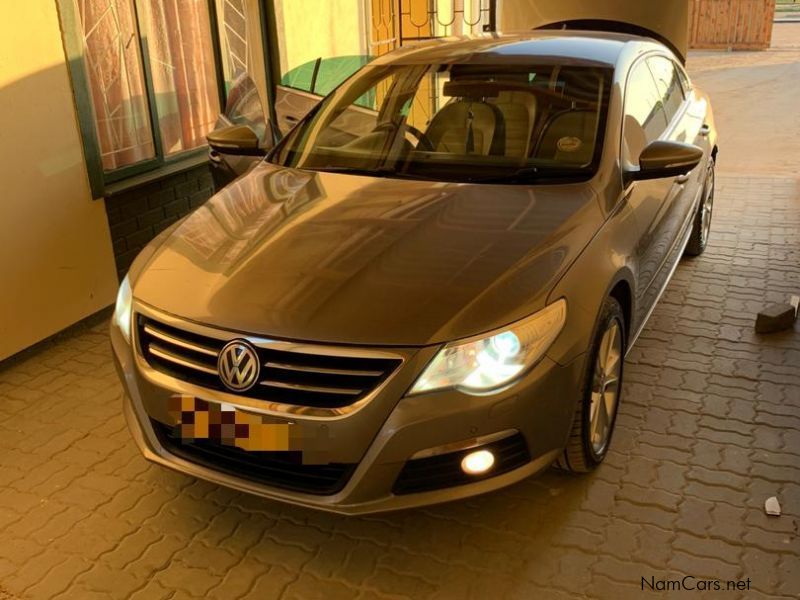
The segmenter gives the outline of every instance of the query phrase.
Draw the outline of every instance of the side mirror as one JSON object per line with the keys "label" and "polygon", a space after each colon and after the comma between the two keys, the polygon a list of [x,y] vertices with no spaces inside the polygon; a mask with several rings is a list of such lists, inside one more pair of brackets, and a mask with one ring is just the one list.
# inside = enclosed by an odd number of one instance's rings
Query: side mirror
{"label": "side mirror", "polygon": [[695,168],[703,158],[704,154],[702,149],[691,144],[669,141],[657,141],[649,144],[642,152],[639,158],[639,169],[627,171],[626,175],[629,180],[645,180],[675,177],[686,174]]}
{"label": "side mirror", "polygon": [[210,132],[206,137],[209,146],[212,150],[222,154],[246,155],[255,156],[262,156],[266,153],[259,146],[259,138],[253,129],[246,125],[235,125],[227,127]]}

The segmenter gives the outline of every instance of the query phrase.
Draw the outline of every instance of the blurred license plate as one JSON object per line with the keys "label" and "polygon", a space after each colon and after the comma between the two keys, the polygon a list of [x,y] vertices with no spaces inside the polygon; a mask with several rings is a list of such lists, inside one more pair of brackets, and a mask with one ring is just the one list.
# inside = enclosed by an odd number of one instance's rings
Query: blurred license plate
{"label": "blurred license plate", "polygon": [[184,440],[211,440],[250,451],[290,451],[290,430],[293,424],[288,422],[274,422],[259,414],[246,412],[227,404],[206,401],[189,395],[173,395],[169,402],[169,412],[175,421],[176,433]]}

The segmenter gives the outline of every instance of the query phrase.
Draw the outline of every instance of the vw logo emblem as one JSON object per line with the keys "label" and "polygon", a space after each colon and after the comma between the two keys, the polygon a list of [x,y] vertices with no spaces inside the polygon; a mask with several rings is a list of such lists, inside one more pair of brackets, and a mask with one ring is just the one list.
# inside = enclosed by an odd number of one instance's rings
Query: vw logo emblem
{"label": "vw logo emblem", "polygon": [[220,352],[218,359],[218,366],[219,376],[223,384],[232,391],[241,392],[248,390],[256,384],[259,378],[260,370],[260,362],[255,348],[248,342],[244,340],[233,340],[225,345]]}

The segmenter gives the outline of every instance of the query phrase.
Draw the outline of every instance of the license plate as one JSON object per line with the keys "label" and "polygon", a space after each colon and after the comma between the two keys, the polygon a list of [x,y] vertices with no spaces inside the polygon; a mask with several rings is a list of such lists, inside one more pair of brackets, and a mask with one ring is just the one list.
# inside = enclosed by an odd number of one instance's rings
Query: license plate
{"label": "license plate", "polygon": [[271,421],[261,415],[244,411],[227,404],[206,401],[189,395],[173,395],[169,402],[169,412],[176,424],[176,432],[184,441],[209,440],[251,451],[291,451],[290,443],[292,423]]}

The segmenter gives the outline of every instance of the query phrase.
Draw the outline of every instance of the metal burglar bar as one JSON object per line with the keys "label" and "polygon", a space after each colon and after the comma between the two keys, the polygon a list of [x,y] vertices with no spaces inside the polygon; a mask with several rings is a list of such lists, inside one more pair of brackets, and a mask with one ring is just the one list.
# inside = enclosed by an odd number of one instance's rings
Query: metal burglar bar
{"label": "metal burglar bar", "polygon": [[407,41],[427,39],[472,33],[494,31],[496,0],[449,0],[445,1],[429,0],[399,0],[399,37],[402,44]]}
{"label": "metal burglar bar", "polygon": [[372,55],[382,55],[410,41],[417,41],[470,33],[491,32],[496,30],[496,0],[370,0],[372,21],[371,36]]}

